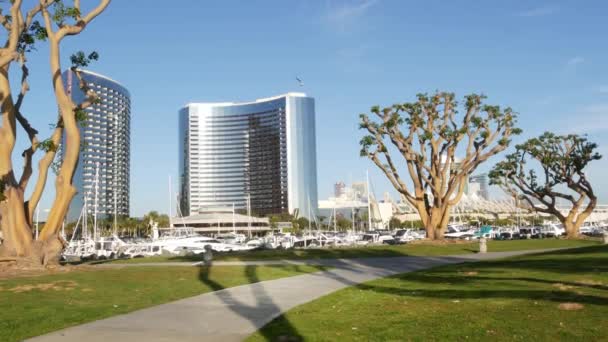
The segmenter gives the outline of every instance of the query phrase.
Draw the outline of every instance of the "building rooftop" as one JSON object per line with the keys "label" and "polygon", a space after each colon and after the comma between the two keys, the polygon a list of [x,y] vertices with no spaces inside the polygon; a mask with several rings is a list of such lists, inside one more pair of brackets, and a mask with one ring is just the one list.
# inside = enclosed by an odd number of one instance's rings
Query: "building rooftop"
{"label": "building rooftop", "polygon": [[215,224],[220,223],[222,224],[235,222],[238,223],[260,223],[269,224],[269,218],[262,218],[251,216],[244,215],[235,213],[235,214],[223,212],[208,212],[206,213],[199,213],[194,215],[183,217],[173,217],[171,222],[175,225],[188,225],[198,223]]}
{"label": "building rooftop", "polygon": [[88,70],[84,69],[77,69],[81,72],[92,75],[97,77],[102,78],[117,84],[125,88],[126,88],[124,85],[117,81],[104,75]]}
{"label": "building rooftop", "polygon": [[270,97],[257,99],[253,101],[245,102],[193,102],[187,103],[184,107],[196,106],[211,107],[236,106],[234,105],[246,105],[270,101],[286,97],[307,97],[306,93],[296,92],[288,92],[288,93]]}

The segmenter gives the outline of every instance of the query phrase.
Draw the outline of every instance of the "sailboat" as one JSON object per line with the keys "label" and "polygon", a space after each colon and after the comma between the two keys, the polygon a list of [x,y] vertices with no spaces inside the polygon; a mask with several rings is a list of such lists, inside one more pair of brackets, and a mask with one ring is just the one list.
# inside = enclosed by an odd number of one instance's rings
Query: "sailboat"
{"label": "sailboat", "polygon": [[[114,193],[115,203],[115,223],[113,235],[107,236],[101,236],[97,226],[98,206],[99,180],[99,165],[97,162],[94,183],[94,196],[92,237],[89,233],[88,224],[89,219],[88,216],[88,199],[90,191],[85,194],[84,199],[84,204],[68,245],[62,254],[64,259],[69,260],[88,258],[95,259],[116,258],[121,254],[121,250],[126,248],[127,244],[116,235],[116,193]],[[80,226],[81,232],[79,240],[75,238],[79,228],[79,223],[83,223]]]}

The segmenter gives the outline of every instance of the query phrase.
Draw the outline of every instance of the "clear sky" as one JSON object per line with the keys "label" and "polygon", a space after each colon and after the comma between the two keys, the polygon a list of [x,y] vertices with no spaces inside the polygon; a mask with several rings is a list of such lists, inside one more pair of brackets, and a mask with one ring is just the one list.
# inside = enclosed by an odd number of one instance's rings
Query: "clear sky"
{"label": "clear sky", "polygon": [[[189,0],[162,2],[115,0],[106,12],[89,26],[84,33],[64,44],[63,55],[67,68],[69,54],[77,50],[98,51],[101,57],[91,68],[124,84],[132,94],[131,169],[131,214],[138,217],[150,210],[168,211],[168,176],[177,177],[177,110],[187,102],[218,101],[246,101],[293,91],[302,91],[316,98],[319,195],[323,199],[332,193],[333,182],[363,179],[368,168],[378,195],[391,187],[369,161],[359,157],[358,142],[363,133],[358,128],[358,114],[374,106],[414,100],[416,93],[443,90],[455,92],[459,98],[469,92],[482,92],[489,96],[488,103],[512,106],[519,114],[525,138],[545,131],[588,133],[606,157],[590,168],[589,175],[603,203],[608,202],[608,181],[604,174],[608,164],[608,22],[608,1],[491,1],[319,0],[211,1]],[[43,134],[50,134],[47,125],[52,122],[56,106],[49,88],[47,46],[43,44],[30,60],[32,89],[24,109]],[[49,208],[54,186],[50,183],[41,207]],[[480,168],[487,171],[496,158]],[[304,81],[303,88],[295,81],[296,75]]]}

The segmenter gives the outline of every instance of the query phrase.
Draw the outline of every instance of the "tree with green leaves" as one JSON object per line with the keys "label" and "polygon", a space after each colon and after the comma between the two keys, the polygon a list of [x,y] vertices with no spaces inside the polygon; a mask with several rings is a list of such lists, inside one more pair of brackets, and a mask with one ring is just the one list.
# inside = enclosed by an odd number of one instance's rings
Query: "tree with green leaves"
{"label": "tree with green leaves", "polygon": [[310,225],[312,228],[312,222],[310,222],[307,218],[303,217],[300,217],[295,220],[297,222],[297,226],[299,230],[308,230]]}
{"label": "tree with green leaves", "polygon": [[144,215],[143,219],[143,223],[147,226],[150,220],[151,220],[157,223],[159,227],[169,227],[170,223],[168,214],[161,214],[157,212],[159,211],[150,211],[149,213]]}
{"label": "tree with green leaves", "polygon": [[401,221],[401,223],[400,228],[404,228],[405,229],[409,228],[420,229],[424,229],[424,225],[421,220],[403,220],[405,221]]}
{"label": "tree with green leaves", "polygon": [[[589,180],[585,174],[584,170],[591,161],[600,159],[601,155],[596,152],[597,144],[588,141],[586,137],[573,134],[567,135],[557,135],[546,131],[543,135],[528,140],[522,144],[516,146],[516,151],[510,154],[502,161],[496,164],[489,174],[490,184],[497,185],[517,200],[518,204],[532,211],[553,215],[562,223],[569,238],[574,238],[578,236],[580,227],[593,211],[597,203],[597,199]],[[560,200],[566,200],[571,206],[567,213],[563,213],[558,206]],[[534,167],[529,164],[532,160],[536,162]]]}
{"label": "tree with green leaves", "polygon": [[317,218],[318,221],[321,229],[325,229],[328,225],[330,223],[326,224],[325,223],[325,219],[326,221],[327,217],[322,215],[318,215]]}
{"label": "tree with green leaves", "polygon": [[[70,7],[61,0],[41,0],[27,12],[22,0],[13,0],[0,6],[0,24],[7,34],[5,42],[0,50],[0,110],[2,117],[0,131],[0,191],[0,221],[4,242],[0,247],[0,262],[9,262],[13,264],[44,265],[56,264],[66,243],[59,237],[59,231],[76,190],[72,183],[79,156],[80,144],[79,120],[82,120],[86,108],[98,100],[97,94],[89,88],[80,76],[79,69],[98,57],[96,53],[87,54],[77,53],[71,57],[71,69],[79,79],[79,86],[87,96],[83,103],[74,103],[66,88],[65,80],[61,76],[63,71],[60,54],[60,46],[66,38],[78,35],[98,16],[107,8],[111,0],[102,0],[88,13],[81,13],[80,0],[74,0]],[[46,139],[39,139],[39,132],[30,123],[21,107],[29,90],[27,57],[36,50],[33,46],[43,40],[49,43],[49,79],[53,89],[57,106],[48,110],[54,113],[59,107],[59,112],[50,137]],[[55,197],[44,227],[36,240],[32,233],[33,215],[45,188],[49,169],[55,163],[56,167]],[[24,159],[24,167],[19,178],[12,166],[19,125],[25,132],[31,145],[21,155]],[[33,155],[39,151],[43,153],[38,164],[38,175],[29,199],[25,197],[26,190],[33,173]],[[21,75],[18,81],[19,95],[14,99],[12,89],[18,87],[10,81],[10,67],[16,64],[20,67]],[[63,136],[62,161],[56,162],[55,157]]]}
{"label": "tree with green leaves", "polygon": [[[445,92],[438,92],[432,95],[418,94],[416,102],[400,103],[381,109],[378,105],[371,108],[371,116],[362,113],[360,127],[368,133],[361,140],[361,156],[368,157],[386,176],[395,188],[419,214],[429,239],[442,239],[448,223],[451,209],[460,201],[464,191],[467,177],[483,162],[506,149],[513,135],[519,134],[521,130],[515,127],[517,114],[510,108],[484,104],[485,96],[473,94],[465,97],[463,115],[459,115],[459,107],[454,94]],[[402,175],[405,169],[411,182],[406,182]],[[402,158],[398,160],[394,158],[394,153]]]}
{"label": "tree with green leaves", "polygon": [[392,229],[400,228],[402,224],[401,220],[400,220],[396,217],[392,217],[389,222],[389,227]]}
{"label": "tree with green leaves", "polygon": [[[346,231],[352,228],[352,221],[348,219],[341,215],[338,215],[336,222],[336,225],[339,231]],[[332,228],[333,230],[333,227],[329,227]]]}

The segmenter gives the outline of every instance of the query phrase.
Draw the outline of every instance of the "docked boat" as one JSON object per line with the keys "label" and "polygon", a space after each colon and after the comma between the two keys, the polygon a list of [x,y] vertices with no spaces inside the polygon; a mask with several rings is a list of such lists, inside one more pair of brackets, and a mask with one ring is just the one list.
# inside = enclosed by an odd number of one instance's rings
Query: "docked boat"
{"label": "docked boat", "polygon": [[179,254],[188,253],[199,254],[205,252],[205,246],[209,245],[213,251],[218,252],[243,251],[253,249],[253,247],[239,244],[231,244],[220,241],[220,240],[208,237],[199,236],[197,237],[193,237],[171,240],[159,240],[151,243],[152,246],[156,245],[166,252],[173,254]]}
{"label": "docked boat", "polygon": [[423,239],[426,237],[422,234],[421,234],[413,229],[398,229],[393,236],[397,243],[406,243],[411,242],[417,240]]}
{"label": "docked boat", "polygon": [[479,237],[473,230],[461,225],[455,225],[449,224],[447,228],[447,233],[443,234],[445,238],[456,239],[470,239],[474,238]]}

